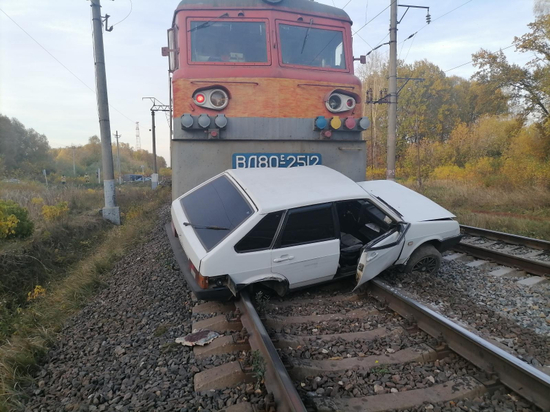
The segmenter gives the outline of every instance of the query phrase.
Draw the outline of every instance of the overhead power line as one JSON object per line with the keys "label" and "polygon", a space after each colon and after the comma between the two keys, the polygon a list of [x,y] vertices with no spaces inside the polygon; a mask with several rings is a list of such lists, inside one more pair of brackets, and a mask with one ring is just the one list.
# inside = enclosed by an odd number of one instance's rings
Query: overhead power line
{"label": "overhead power line", "polygon": [[[68,72],[94,94],[97,92],[87,84],[79,77],[54,55],[44,46],[38,41],[20,25],[0,7],[0,11],[9,19],[21,30],[30,38],[51,57]],[[124,117],[130,121],[135,122],[115,107],[109,104],[109,108],[110,107]]]}
{"label": "overhead power line", "polygon": [[389,8],[390,8],[392,4],[396,2],[398,0],[393,0],[392,3],[381,11],[375,16],[368,21],[366,23],[353,33],[353,35],[357,34],[360,31],[374,20],[379,16],[385,11]]}
{"label": "overhead power line", "polygon": [[[470,61],[462,64],[461,64],[445,71],[443,72],[447,73],[448,72],[464,66],[473,63],[473,60]],[[508,49],[514,46],[515,45],[510,45],[504,48],[501,48],[500,51]]]}

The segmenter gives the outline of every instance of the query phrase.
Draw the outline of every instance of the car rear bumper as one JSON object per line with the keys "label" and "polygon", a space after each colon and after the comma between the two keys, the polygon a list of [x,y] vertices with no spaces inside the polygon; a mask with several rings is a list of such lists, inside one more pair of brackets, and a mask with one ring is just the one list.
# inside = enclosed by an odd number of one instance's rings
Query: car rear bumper
{"label": "car rear bumper", "polygon": [[203,289],[198,285],[189,268],[188,263],[188,259],[178,239],[174,235],[172,227],[169,222],[165,227],[175,258],[183,274],[188,285],[197,298],[203,300],[215,300],[220,301],[229,300],[233,295],[229,289],[225,286],[211,289]]}
{"label": "car rear bumper", "polygon": [[449,238],[443,240],[438,248],[441,253],[454,247],[454,246],[460,242],[463,236],[462,234]]}

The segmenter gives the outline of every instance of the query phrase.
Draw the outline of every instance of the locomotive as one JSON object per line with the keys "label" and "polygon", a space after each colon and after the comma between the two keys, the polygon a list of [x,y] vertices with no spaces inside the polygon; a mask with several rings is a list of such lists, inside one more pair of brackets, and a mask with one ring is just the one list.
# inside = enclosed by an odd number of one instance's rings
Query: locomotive
{"label": "locomotive", "polygon": [[233,168],[290,167],[322,164],[339,171],[354,180],[364,180],[366,171],[366,146],[360,134],[370,126],[369,119],[363,116],[363,103],[361,99],[361,82],[354,74],[354,59],[352,49],[351,20],[346,11],[309,0],[182,0],[175,11],[171,27],[168,31],[168,45],[164,53],[168,55],[172,78],[173,132],[172,141],[173,199],[224,170]]}

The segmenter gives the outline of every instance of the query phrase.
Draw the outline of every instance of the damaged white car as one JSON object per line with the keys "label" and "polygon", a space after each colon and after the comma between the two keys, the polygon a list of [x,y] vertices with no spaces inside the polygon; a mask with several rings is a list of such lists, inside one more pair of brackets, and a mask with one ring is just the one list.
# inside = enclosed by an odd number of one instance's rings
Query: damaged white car
{"label": "damaged white car", "polygon": [[342,174],[324,166],[228,170],[184,194],[172,203],[172,219],[171,242],[179,264],[191,288],[198,298],[208,300],[227,299],[250,285],[261,284],[283,295],[291,290],[354,275],[359,286],[391,267],[399,267],[407,272],[422,271],[433,273],[439,269],[442,252],[460,241],[460,230],[453,214],[422,195],[391,181],[354,182]]}

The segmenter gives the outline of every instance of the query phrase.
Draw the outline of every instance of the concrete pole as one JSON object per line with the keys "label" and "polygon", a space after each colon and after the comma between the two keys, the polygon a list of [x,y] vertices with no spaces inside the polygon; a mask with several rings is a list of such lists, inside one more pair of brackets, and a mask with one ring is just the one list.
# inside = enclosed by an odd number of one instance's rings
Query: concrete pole
{"label": "concrete pole", "polygon": [[116,203],[116,197],[111,140],[111,135],[109,111],[103,40],[103,29],[100,0],[91,0],[93,30],[96,85],[96,92],[99,116],[100,132],[102,147],[102,158],[104,190],[105,206],[102,211],[103,218],[115,224],[120,225],[120,210]]}
{"label": "concrete pole", "polygon": [[397,0],[391,0],[390,27],[390,39],[389,84],[388,126],[387,147],[387,163],[386,180],[395,180],[396,148],[397,98],[397,11],[398,7]]}
{"label": "concrete pole", "polygon": [[75,157],[75,146],[72,146],[72,151],[73,167],[73,174],[76,178],[76,174]]}
{"label": "concrete pole", "polygon": [[152,184],[152,189],[156,189],[158,185],[158,172],[157,168],[156,149],[156,134],[155,127],[156,129],[155,122],[155,111],[151,109],[152,121],[152,140],[153,162],[153,172],[151,180]]}
{"label": "concrete pole", "polygon": [[117,165],[119,176],[119,184],[123,183],[122,182],[121,165],[120,157],[119,144],[119,138],[122,136],[118,134],[118,132],[117,130],[115,134],[117,146]]}

